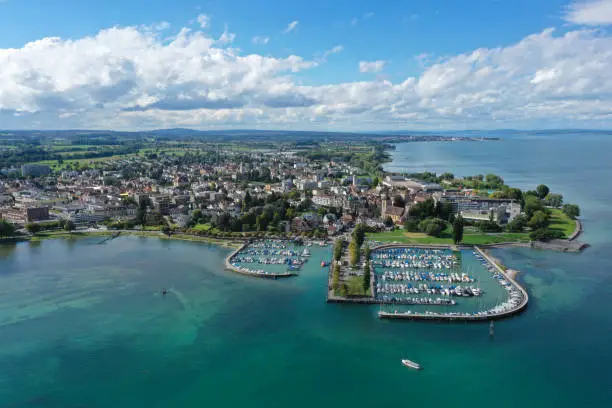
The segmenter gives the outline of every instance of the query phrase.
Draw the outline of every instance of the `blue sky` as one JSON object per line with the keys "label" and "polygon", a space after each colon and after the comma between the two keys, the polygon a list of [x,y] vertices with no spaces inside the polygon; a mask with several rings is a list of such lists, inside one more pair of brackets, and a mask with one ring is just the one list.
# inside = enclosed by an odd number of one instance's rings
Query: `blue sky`
{"label": "blue sky", "polygon": [[[573,3],[568,0],[472,0],[374,1],[340,0],[278,1],[108,0],[97,2],[71,0],[0,0],[0,128],[17,127],[61,128],[70,127],[97,128],[106,126],[128,129],[185,126],[201,128],[257,127],[262,128],[338,129],[548,127],[608,127],[612,124],[610,100],[612,85],[605,78],[612,69],[608,26],[612,21],[612,1],[601,0]],[[174,55],[178,33],[184,28],[180,56]],[[584,99],[587,106],[578,112],[573,107]]]}

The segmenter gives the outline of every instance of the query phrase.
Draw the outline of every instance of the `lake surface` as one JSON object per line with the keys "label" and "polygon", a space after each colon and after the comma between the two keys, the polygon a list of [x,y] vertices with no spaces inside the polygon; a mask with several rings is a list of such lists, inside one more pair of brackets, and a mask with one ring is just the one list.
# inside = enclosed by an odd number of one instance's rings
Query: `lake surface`
{"label": "lake surface", "polygon": [[[611,137],[587,134],[556,137],[521,135],[499,142],[465,143],[412,143],[398,145],[391,167],[411,170],[450,171],[458,175],[498,173],[510,184],[529,189],[543,182],[581,206],[586,232],[581,239],[593,245],[582,254],[564,254],[523,249],[499,250],[494,254],[521,272],[519,279],[530,292],[530,305],[523,315],[496,323],[494,340],[488,339],[488,325],[382,321],[376,318],[377,307],[325,304],[326,274],[319,261],[331,257],[330,251],[313,247],[311,259],[296,278],[275,281],[237,275],[223,271],[223,260],[230,250],[202,244],[125,236],[97,246],[100,239],[59,240],[0,246],[0,407],[303,407],[349,406],[354,407],[405,406],[544,407],[611,406],[612,322],[612,192]],[[404,369],[399,359],[410,358],[425,366],[421,372]],[[163,287],[171,289],[165,297],[158,293]]]}

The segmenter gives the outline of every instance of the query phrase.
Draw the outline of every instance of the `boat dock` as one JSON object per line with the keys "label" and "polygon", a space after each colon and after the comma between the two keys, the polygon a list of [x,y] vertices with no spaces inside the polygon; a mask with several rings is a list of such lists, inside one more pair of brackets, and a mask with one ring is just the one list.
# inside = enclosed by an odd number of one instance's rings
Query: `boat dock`
{"label": "boat dock", "polygon": [[236,265],[233,261],[235,257],[243,251],[251,242],[246,242],[238,248],[229,255],[225,260],[225,267],[226,269],[243,275],[270,279],[274,279],[291,277],[299,275],[297,273],[292,271],[282,272],[269,272],[261,270],[260,271],[254,270]]}
{"label": "boat dock", "polygon": [[433,321],[486,321],[497,320],[513,316],[521,312],[527,307],[528,301],[528,293],[514,280],[514,276],[508,274],[489,256],[477,246],[473,248],[502,275],[512,286],[518,295],[519,301],[515,303],[511,303],[510,307],[472,313],[451,312],[447,313],[429,312],[397,312],[399,311],[388,312],[380,311],[377,316],[382,319],[424,320]]}

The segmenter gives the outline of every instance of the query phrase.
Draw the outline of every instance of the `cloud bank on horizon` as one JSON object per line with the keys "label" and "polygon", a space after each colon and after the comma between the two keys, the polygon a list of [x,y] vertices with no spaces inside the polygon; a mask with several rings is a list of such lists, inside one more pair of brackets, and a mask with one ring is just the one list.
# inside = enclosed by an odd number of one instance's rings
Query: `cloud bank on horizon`
{"label": "cloud bank on horizon", "polygon": [[[341,44],[321,53],[323,58],[292,54],[282,57],[243,52],[234,44],[235,35],[226,29],[215,39],[207,29],[214,21],[207,13],[196,16],[197,28],[183,27],[173,31],[168,24],[160,23],[149,26],[119,26],[100,30],[96,35],[73,39],[49,37],[30,42],[19,48],[0,48],[0,128],[30,128],[53,129],[65,128],[144,129],[169,127],[216,128],[270,128],[350,130],[413,128],[431,129],[533,127],[542,123],[575,127],[612,127],[612,38],[605,30],[591,27],[612,24],[612,0],[571,3],[563,12],[563,19],[573,26],[565,32],[550,27],[503,47],[477,49],[425,64],[421,73],[393,82],[385,78],[386,60],[361,61],[356,69],[363,73],[377,73],[376,78],[367,80],[311,85],[302,76],[310,70],[326,70],[327,59],[346,50]],[[268,44],[270,37],[262,35],[246,40],[260,46]],[[293,19],[280,34],[294,33],[299,23]],[[375,15],[370,13],[350,22],[352,26]]]}

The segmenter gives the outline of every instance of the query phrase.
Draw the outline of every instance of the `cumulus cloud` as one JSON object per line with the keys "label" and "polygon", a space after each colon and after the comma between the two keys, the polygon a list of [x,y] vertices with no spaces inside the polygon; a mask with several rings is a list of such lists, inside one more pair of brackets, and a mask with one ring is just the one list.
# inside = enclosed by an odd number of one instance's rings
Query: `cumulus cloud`
{"label": "cumulus cloud", "polygon": [[264,45],[268,43],[270,39],[269,37],[265,36],[254,36],[252,39],[252,43],[258,45]]}
{"label": "cumulus cloud", "polygon": [[295,20],[291,22],[287,25],[287,26],[283,31],[284,34],[290,33],[296,29],[299,23],[299,21]]}
{"label": "cumulus cloud", "polygon": [[386,61],[382,60],[377,60],[375,61],[360,61],[359,64],[359,71],[363,73],[375,73],[379,72],[383,70],[386,63]]}
{"label": "cumulus cloud", "polygon": [[582,0],[580,1],[575,1],[567,7],[567,9],[564,15],[564,19],[569,22],[582,25],[608,25],[612,24],[612,0]]}
{"label": "cumulus cloud", "polygon": [[[534,34],[506,47],[484,48],[427,63],[420,75],[395,82],[381,79],[309,86],[306,74],[294,79],[293,74],[314,68],[325,69],[325,65],[296,55],[280,57],[245,54],[231,44],[235,37],[227,29],[217,38],[202,30],[181,29],[171,37],[154,27],[111,27],[81,39],[44,38],[13,49],[0,49],[0,122],[4,128],[90,128],[139,129],[169,127],[219,128],[238,127],[350,129],[417,128],[455,128],[459,125],[474,128],[558,126],[595,127],[612,127],[612,36],[597,30],[579,29],[560,34],[551,29]],[[384,61],[362,61],[366,72],[376,72],[384,67]],[[327,51],[326,56],[343,50],[339,44]]]}

